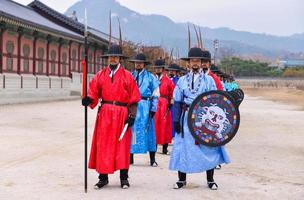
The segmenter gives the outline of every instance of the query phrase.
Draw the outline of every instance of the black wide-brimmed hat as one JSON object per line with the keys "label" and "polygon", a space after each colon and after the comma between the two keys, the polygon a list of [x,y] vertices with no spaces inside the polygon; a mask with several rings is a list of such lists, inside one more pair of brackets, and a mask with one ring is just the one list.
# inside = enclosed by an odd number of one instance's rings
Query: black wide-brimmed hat
{"label": "black wide-brimmed hat", "polygon": [[191,59],[201,59],[202,61],[203,57],[203,53],[202,49],[197,47],[194,47],[190,49],[188,53],[188,57],[182,58],[180,59],[187,61],[189,61]]}
{"label": "black wide-brimmed hat", "polygon": [[181,69],[178,64],[174,63],[173,63],[169,65],[170,66],[166,68],[167,70],[174,71],[180,71]]}
{"label": "black wide-brimmed hat", "polygon": [[133,59],[129,60],[129,62],[139,62],[147,64],[150,64],[150,62],[146,60],[146,56],[142,53],[138,53],[140,54],[135,55]]}
{"label": "black wide-brimmed hat", "polygon": [[152,67],[157,68],[166,68],[166,64],[164,59],[158,59],[154,62],[154,66]]}
{"label": "black wide-brimmed hat", "polygon": [[120,45],[114,44],[112,45],[111,45],[107,53],[108,54],[102,55],[102,57],[107,58],[111,56],[116,56],[121,58],[126,59],[127,57],[123,55],[122,49]]}
{"label": "black wide-brimmed hat", "polygon": [[212,61],[211,60],[211,53],[207,50],[202,50],[202,56],[203,54],[202,58],[203,56],[202,60]]}
{"label": "black wide-brimmed hat", "polygon": [[217,66],[213,65],[212,64],[210,68],[211,72],[216,73],[220,72],[219,71],[219,68]]}

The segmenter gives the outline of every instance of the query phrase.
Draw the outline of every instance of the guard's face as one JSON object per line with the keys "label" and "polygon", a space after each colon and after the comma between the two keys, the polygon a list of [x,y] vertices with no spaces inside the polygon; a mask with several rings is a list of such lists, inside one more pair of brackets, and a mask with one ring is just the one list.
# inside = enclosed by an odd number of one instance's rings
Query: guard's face
{"label": "guard's face", "polygon": [[142,62],[135,62],[135,69],[138,70],[142,70],[144,68],[145,64]]}
{"label": "guard's face", "polygon": [[108,64],[111,65],[115,65],[119,64],[120,60],[120,57],[116,56],[110,56],[108,59]]}
{"label": "guard's face", "polygon": [[176,76],[177,72],[173,70],[169,70],[169,76],[172,77]]}
{"label": "guard's face", "polygon": [[161,74],[163,72],[163,68],[155,68],[155,73],[157,74]]}
{"label": "guard's face", "polygon": [[210,61],[204,60],[202,61],[202,65],[201,65],[203,69],[209,69],[210,67]]}
{"label": "guard's face", "polygon": [[192,69],[194,71],[198,71],[200,68],[202,64],[201,59],[190,59],[189,63],[190,69]]}

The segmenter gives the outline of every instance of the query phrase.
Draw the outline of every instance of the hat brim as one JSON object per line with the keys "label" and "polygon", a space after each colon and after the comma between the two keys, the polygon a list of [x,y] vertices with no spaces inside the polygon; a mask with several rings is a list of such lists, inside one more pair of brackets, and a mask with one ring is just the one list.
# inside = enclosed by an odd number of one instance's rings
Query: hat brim
{"label": "hat brim", "polygon": [[119,57],[125,59],[129,58],[128,57],[123,55],[124,54],[106,54],[101,56],[102,58],[115,57]]}
{"label": "hat brim", "polygon": [[167,69],[166,67],[166,70],[175,71],[180,71],[180,69],[172,68],[168,67]]}
{"label": "hat brim", "polygon": [[129,62],[133,62],[133,63],[137,62],[140,63],[151,64],[151,62],[147,61],[139,60],[131,59],[133,60],[128,60]]}
{"label": "hat brim", "polygon": [[202,57],[184,57],[186,58],[181,58],[181,60],[189,61],[191,59],[195,59],[206,60],[210,60],[211,62],[211,59],[210,58]]}
{"label": "hat brim", "polygon": [[165,65],[159,66],[155,66],[154,64],[153,68],[166,68],[166,66]]}

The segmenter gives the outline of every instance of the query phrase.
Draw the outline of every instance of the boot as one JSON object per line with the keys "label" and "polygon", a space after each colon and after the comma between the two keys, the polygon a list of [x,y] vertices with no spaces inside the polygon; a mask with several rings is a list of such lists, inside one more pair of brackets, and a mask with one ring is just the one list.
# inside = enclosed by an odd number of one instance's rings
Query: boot
{"label": "boot", "polygon": [[99,177],[99,182],[95,184],[94,188],[96,189],[100,189],[107,185],[108,185],[109,181],[108,180],[108,175],[106,174],[100,174]]}
{"label": "boot", "polygon": [[158,165],[158,164],[155,160],[155,156],[156,152],[149,152],[150,158],[150,166],[155,167],[159,166]]}
{"label": "boot", "polygon": [[130,186],[128,179],[128,169],[122,169],[121,171],[120,169],[120,174],[121,188],[124,189],[128,189]]}
{"label": "boot", "polygon": [[217,190],[218,188],[218,186],[214,180],[213,175],[214,177],[214,169],[210,169],[212,170],[208,170],[206,171],[207,177],[207,183],[208,187],[212,190]]}
{"label": "boot", "polygon": [[134,163],[134,154],[130,154],[130,164],[133,165]]}

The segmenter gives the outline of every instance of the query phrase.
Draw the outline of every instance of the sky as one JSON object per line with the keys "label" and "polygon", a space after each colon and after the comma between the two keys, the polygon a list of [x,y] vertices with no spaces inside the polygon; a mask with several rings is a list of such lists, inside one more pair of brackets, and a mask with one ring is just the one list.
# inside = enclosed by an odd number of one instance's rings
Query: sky
{"label": "sky", "polygon": [[[190,0],[117,0],[123,5],[142,14],[159,14],[167,16],[176,22],[192,22],[199,25],[212,28],[227,27],[235,30],[252,32],[257,33],[263,33],[281,36],[288,36],[297,33],[304,33],[304,0],[289,0],[287,1],[271,0]],[[72,5],[79,0],[39,0],[60,12],[64,12]],[[23,4],[28,4],[33,0],[14,0]]]}

